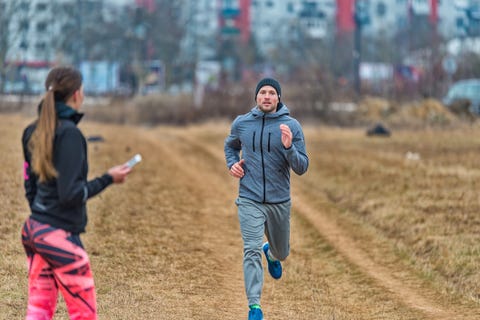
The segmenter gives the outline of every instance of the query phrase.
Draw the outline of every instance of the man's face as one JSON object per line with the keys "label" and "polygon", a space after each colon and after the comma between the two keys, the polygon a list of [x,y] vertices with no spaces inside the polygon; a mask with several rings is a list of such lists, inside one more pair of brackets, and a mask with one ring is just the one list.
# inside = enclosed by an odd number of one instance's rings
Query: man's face
{"label": "man's face", "polygon": [[256,97],[256,102],[258,107],[262,112],[267,113],[272,113],[276,111],[277,105],[279,101],[279,98],[277,93],[274,87],[267,85],[261,88],[258,92],[257,96]]}

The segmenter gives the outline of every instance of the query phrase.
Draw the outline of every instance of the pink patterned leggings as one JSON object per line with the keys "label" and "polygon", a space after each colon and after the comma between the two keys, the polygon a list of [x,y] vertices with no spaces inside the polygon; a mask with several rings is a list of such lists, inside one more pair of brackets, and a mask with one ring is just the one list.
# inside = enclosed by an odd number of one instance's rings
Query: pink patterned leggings
{"label": "pink patterned leggings", "polygon": [[56,308],[58,288],[62,294],[67,306],[70,320],[97,320],[96,295],[93,277],[88,256],[84,249],[78,234],[73,234],[29,218],[25,221],[22,231],[22,242],[28,259],[28,303],[26,320],[52,320]]}

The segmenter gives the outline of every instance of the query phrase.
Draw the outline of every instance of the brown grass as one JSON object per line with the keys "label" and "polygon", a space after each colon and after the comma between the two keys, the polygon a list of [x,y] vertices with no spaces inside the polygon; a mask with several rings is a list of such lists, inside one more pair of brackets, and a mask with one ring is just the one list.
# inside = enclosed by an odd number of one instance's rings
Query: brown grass
{"label": "brown grass", "polygon": [[[445,131],[431,130],[411,132],[397,132],[390,138],[386,140],[365,137],[362,133],[356,130],[322,130],[310,135],[313,155],[323,150],[323,154],[312,161],[312,170],[306,179],[310,181],[309,186],[332,201],[342,214],[375,230],[379,236],[386,238],[396,250],[413,264],[415,268],[436,285],[451,293],[456,293],[478,304],[480,300],[478,295],[480,280],[477,270],[480,266],[479,243],[480,220],[478,216],[480,202],[478,197],[477,182],[480,172],[477,168],[477,153],[480,145],[476,137],[479,127]],[[407,160],[407,152],[419,153],[420,160]]]}
{"label": "brown grass", "polygon": [[[480,172],[477,167],[480,128],[472,126],[448,131],[430,130],[396,132],[388,139],[367,138],[361,130],[307,127],[306,133],[311,165],[309,173],[293,180],[292,252],[285,264],[285,277],[276,282],[266,275],[262,301],[267,319],[441,319],[428,310],[440,305],[446,314],[457,314],[459,319],[476,319],[480,312],[478,271],[480,267],[479,236],[480,227],[477,182]],[[245,319],[247,312],[241,264],[242,247],[234,203],[238,183],[227,174],[223,158],[223,140],[228,131],[228,124],[222,122],[180,128],[164,126],[149,129],[84,122],[81,127],[86,136],[101,134],[106,142],[89,144],[90,171],[93,176],[139,152],[144,158],[123,186],[114,186],[89,202],[89,226],[82,238],[90,255],[96,280],[100,319]],[[4,169],[0,175],[2,218],[0,225],[1,252],[0,263],[0,319],[21,319],[26,305],[26,265],[19,238],[20,226],[28,214],[22,188],[20,134],[29,119],[16,115],[0,115],[0,145]],[[342,238],[347,237],[353,249],[363,253],[368,265],[356,261],[310,219],[313,214],[328,220]],[[402,295],[403,289],[386,282],[402,284],[422,300],[416,306]],[[393,275],[384,281],[372,275],[377,270],[386,270]],[[56,319],[66,319],[65,307],[61,301]],[[419,153],[421,160],[406,160],[407,151]]]}

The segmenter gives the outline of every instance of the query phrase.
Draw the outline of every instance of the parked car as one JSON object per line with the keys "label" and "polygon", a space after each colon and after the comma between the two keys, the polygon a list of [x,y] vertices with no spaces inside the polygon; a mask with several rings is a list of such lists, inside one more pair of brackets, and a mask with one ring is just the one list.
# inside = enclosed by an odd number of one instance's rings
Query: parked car
{"label": "parked car", "polygon": [[476,115],[480,115],[480,79],[470,79],[466,80],[461,80],[453,84],[449,89],[446,95],[443,99],[444,105],[452,109],[455,104],[467,104],[470,112]]}

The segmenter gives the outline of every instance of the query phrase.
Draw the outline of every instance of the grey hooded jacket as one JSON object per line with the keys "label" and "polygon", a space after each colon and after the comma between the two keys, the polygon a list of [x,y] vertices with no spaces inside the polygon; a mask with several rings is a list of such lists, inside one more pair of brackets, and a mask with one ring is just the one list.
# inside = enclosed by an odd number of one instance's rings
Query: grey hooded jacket
{"label": "grey hooded jacket", "polygon": [[[298,121],[290,116],[288,108],[280,102],[276,113],[264,113],[256,107],[252,108],[250,112],[237,117],[232,124],[230,135],[225,139],[224,148],[227,166],[230,170],[232,165],[239,161],[241,156],[245,161],[243,167],[245,174],[240,180],[239,196],[261,203],[280,203],[290,200],[290,167],[296,174],[301,175],[307,171],[309,162],[305,146],[304,134]],[[286,150],[281,141],[281,135],[280,124],[285,124],[289,126],[293,135],[292,146]]]}

